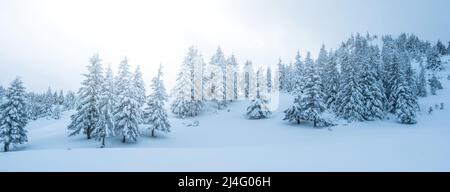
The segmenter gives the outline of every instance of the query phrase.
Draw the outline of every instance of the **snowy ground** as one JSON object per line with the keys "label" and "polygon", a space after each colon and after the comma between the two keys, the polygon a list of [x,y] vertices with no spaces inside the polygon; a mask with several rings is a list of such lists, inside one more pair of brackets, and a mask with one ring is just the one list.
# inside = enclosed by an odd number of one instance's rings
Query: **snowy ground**
{"label": "snowy ground", "polygon": [[[404,125],[397,123],[394,119],[382,121],[350,123],[340,121],[338,126],[327,129],[316,129],[308,125],[293,125],[281,120],[284,116],[283,112],[292,102],[293,98],[287,95],[281,95],[280,106],[268,120],[247,120],[244,115],[248,101],[233,102],[229,107],[230,113],[226,110],[216,111],[210,107],[198,117],[184,120],[171,117],[172,133],[151,139],[146,128],[142,127],[143,135],[137,143],[120,144],[120,138],[111,138],[108,142],[108,148],[98,148],[99,143],[95,141],[87,141],[83,136],[67,137],[67,126],[70,120],[70,112],[66,112],[61,120],[50,120],[42,119],[31,122],[27,127],[29,134],[29,142],[20,146],[13,152],[0,153],[0,171],[450,171],[450,80],[446,79],[450,73],[448,69],[440,75],[445,90],[438,90],[438,95],[420,99],[421,110],[416,125]],[[432,114],[428,114],[428,108],[442,102],[446,105],[444,110],[434,110]],[[201,124],[196,127],[189,127],[184,124],[194,122],[197,119]]]}

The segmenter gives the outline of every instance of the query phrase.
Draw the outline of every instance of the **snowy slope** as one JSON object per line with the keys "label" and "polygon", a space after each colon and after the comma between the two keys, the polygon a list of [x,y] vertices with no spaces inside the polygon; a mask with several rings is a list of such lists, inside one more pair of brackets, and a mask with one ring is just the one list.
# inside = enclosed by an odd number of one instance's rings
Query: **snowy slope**
{"label": "snowy slope", "polygon": [[[224,110],[217,111],[210,106],[197,118],[181,119],[170,116],[173,131],[167,135],[159,134],[157,138],[151,138],[148,131],[142,126],[143,135],[138,142],[122,144],[119,138],[110,138],[107,143],[107,148],[97,148],[101,145],[93,140],[88,142],[83,136],[67,137],[67,127],[72,112],[66,112],[60,120],[39,119],[28,124],[29,142],[20,146],[14,152],[0,153],[0,171],[450,171],[450,100],[450,80],[446,80],[450,72],[449,67],[439,74],[445,90],[439,90],[437,95],[420,99],[421,111],[418,118],[418,125],[405,125],[397,123],[394,117],[384,121],[348,123],[343,121],[330,129],[317,129],[308,124],[292,125],[282,120],[284,116],[283,112],[293,101],[293,97],[283,94],[280,98],[280,106],[269,119],[257,120],[249,120],[244,116],[248,101],[233,102],[229,107],[230,111]],[[444,110],[434,110],[432,114],[428,114],[428,108],[442,102],[446,104]],[[197,119],[201,125],[194,127],[185,126]],[[448,61],[450,57],[445,57],[443,61]]]}

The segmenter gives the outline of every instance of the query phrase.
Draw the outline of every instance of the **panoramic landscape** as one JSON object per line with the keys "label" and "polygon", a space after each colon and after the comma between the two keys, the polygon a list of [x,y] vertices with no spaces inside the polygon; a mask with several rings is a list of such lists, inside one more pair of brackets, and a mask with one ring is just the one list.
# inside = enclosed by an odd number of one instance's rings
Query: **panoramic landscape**
{"label": "panoramic landscape", "polygon": [[[450,65],[450,38],[443,14],[428,14],[432,10],[441,10],[448,2],[436,0],[433,5],[414,1],[407,5],[373,0],[365,3],[378,5],[372,10],[356,9],[360,4],[351,0],[337,2],[324,0],[320,3],[285,1],[275,6],[274,2],[196,1],[147,2],[143,1],[118,2],[96,1],[64,2],[45,0],[41,4],[31,1],[3,1],[0,5],[0,65],[0,172],[29,171],[152,171],[163,172],[196,171],[270,171],[294,172],[301,171],[450,171]],[[398,24],[411,21],[403,15],[391,20],[374,16],[379,11],[388,16],[399,16],[392,8],[402,6],[424,18],[417,21],[417,25],[408,27]],[[333,33],[329,25],[348,21],[356,24]],[[330,18],[309,14],[321,9],[330,13]],[[354,11],[345,16],[339,11],[330,11],[331,7]],[[316,23],[306,27],[302,21],[318,18]],[[75,10],[84,11],[84,15],[77,18]],[[116,16],[116,11],[122,11],[127,16]],[[173,2],[184,8],[172,7]],[[354,18],[363,14],[367,19]],[[263,11],[273,6],[267,14]],[[307,13],[298,13],[295,8]]]}

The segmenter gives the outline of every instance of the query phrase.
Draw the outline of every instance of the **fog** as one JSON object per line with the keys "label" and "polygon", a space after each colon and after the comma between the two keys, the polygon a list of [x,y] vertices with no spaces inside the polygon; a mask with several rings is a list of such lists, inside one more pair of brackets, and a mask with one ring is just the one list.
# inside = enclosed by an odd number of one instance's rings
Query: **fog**
{"label": "fog", "polygon": [[181,0],[140,1],[126,0],[121,1],[101,0],[0,0],[0,84],[5,86],[16,76],[21,76],[28,90],[37,91],[45,91],[50,85],[53,89],[76,90],[83,78],[80,74],[85,73],[89,57],[95,53],[99,53],[105,66],[110,65],[115,69],[123,58],[127,56],[132,66],[140,65],[145,80],[148,85],[159,64],[163,63],[167,87],[173,85],[177,71],[189,46],[194,45],[202,52],[204,59],[207,63],[219,44],[226,55],[234,54],[241,65],[247,59],[258,65],[275,65],[280,58],[288,62],[292,60],[298,49],[304,57],[309,50],[315,56],[323,42],[329,48],[336,48],[339,43],[353,33],[390,34],[397,35],[401,32],[411,32],[426,40],[434,41],[441,39],[446,45],[450,38],[449,32],[450,24],[449,0],[316,0],[312,1],[300,0]]}

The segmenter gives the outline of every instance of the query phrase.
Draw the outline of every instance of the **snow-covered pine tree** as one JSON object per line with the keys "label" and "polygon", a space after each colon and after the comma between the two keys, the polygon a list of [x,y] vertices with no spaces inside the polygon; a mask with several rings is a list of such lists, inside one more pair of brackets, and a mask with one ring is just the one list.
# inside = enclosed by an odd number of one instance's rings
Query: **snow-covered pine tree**
{"label": "snow-covered pine tree", "polygon": [[272,84],[273,86],[272,79],[272,70],[270,66],[268,66],[266,72],[266,80],[267,92],[270,93],[272,92]]}
{"label": "snow-covered pine tree", "polygon": [[124,144],[127,140],[130,141],[137,141],[140,134],[138,125],[143,122],[143,112],[137,96],[139,93],[133,81],[133,77],[131,77],[131,73],[129,71],[129,65],[126,57],[119,66],[118,78],[121,82],[125,89],[117,90],[121,92],[118,96],[118,103],[114,110],[115,124],[115,132],[121,136],[122,136],[122,141]]}
{"label": "snow-covered pine tree", "polygon": [[443,70],[443,67],[442,62],[440,57],[439,52],[436,46],[432,47],[433,48],[428,49],[426,57],[427,57],[427,60],[426,69],[430,70],[436,72],[434,71],[439,71]]}
{"label": "snow-covered pine tree", "polygon": [[302,120],[303,122],[302,113],[302,109],[300,103],[301,99],[301,95],[300,94],[295,97],[293,105],[283,112],[286,114],[283,120],[287,120],[291,123],[295,123],[300,124]]}
{"label": "snow-covered pine tree", "polygon": [[364,120],[364,114],[365,110],[364,103],[364,96],[363,96],[360,84],[359,75],[360,70],[358,65],[355,65],[355,58],[350,53],[350,49],[353,49],[352,39],[348,43],[344,44],[340,47],[338,56],[342,71],[341,80],[340,84],[341,86],[339,91],[337,95],[336,107],[337,111],[336,112],[339,117],[346,119],[349,121],[360,121]]}
{"label": "snow-covered pine tree", "polygon": [[52,114],[51,117],[56,120],[60,119],[62,114],[63,110],[61,107],[61,105],[54,105],[52,110]]}
{"label": "snow-covered pine tree", "polygon": [[335,106],[338,90],[339,92],[339,72],[337,66],[337,56],[333,51],[329,51],[329,55],[327,58],[327,60],[324,65],[323,72],[323,76],[322,80],[323,84],[323,91],[325,95],[324,100],[328,109],[330,109],[334,111],[336,111],[336,104]]}
{"label": "snow-covered pine tree", "polygon": [[44,97],[43,104],[43,116],[48,117],[52,115],[54,113],[52,112],[53,106],[53,93],[50,87],[49,87]]}
{"label": "snow-covered pine tree", "polygon": [[175,98],[171,105],[171,111],[182,118],[189,116],[193,117],[198,115],[201,111],[203,106],[203,78],[200,66],[204,65],[201,55],[195,47],[191,46],[183,62],[179,72],[176,84],[173,90],[173,94]]}
{"label": "snow-covered pine tree", "polygon": [[64,99],[65,101],[63,91],[64,90],[60,90],[58,97],[58,105],[63,105],[64,103]]}
{"label": "snow-covered pine tree", "polygon": [[227,77],[227,82],[229,82],[231,84],[231,89],[229,88],[230,86],[227,86],[227,89],[231,91],[229,91],[232,97],[228,100],[237,100],[239,97],[239,65],[233,53],[227,60],[228,67],[227,72],[227,73],[231,75],[231,79],[228,79]]}
{"label": "snow-covered pine tree", "polygon": [[6,93],[6,102],[0,106],[0,140],[3,145],[4,152],[7,152],[10,148],[11,145],[15,145],[20,144],[27,142],[27,137],[25,127],[27,123],[28,118],[26,112],[26,92],[23,83],[18,76],[14,81],[12,81]]}
{"label": "snow-covered pine tree", "polygon": [[429,79],[430,90],[432,91],[430,91],[432,95],[436,95],[436,90],[444,89],[443,88],[441,82],[437,79],[436,74],[435,76],[434,72],[431,79]]}
{"label": "snow-covered pine tree", "polygon": [[444,44],[439,40],[438,40],[436,44],[436,47],[438,52],[441,56],[446,55],[447,50]]}
{"label": "snow-covered pine tree", "polygon": [[398,49],[396,44],[394,40],[391,36],[384,36],[382,37],[383,45],[381,54],[382,62],[382,71],[383,77],[382,79],[385,92],[386,98],[390,98],[390,96],[392,88],[392,84],[391,80],[395,74],[393,66],[394,65],[393,61],[394,55],[398,54]]}
{"label": "snow-covered pine tree", "polygon": [[[323,101],[324,94],[320,85],[323,83],[320,83],[321,80],[315,65],[313,62],[307,61],[309,62],[305,62],[304,69],[304,86],[303,93],[297,93],[297,95],[292,106],[283,112],[286,114],[284,120],[288,120],[290,122],[299,124],[303,121],[312,121],[315,127],[322,127],[331,126],[332,124],[330,121],[323,118],[322,113],[325,111],[326,107],[325,103]],[[310,54],[308,51],[308,58]]]}
{"label": "snow-covered pine tree", "polygon": [[247,113],[248,118],[253,119],[260,119],[267,118],[271,113],[271,112],[268,106],[268,101],[262,93],[263,92],[261,82],[262,79],[261,74],[263,70],[259,69],[258,69],[256,73],[256,94],[250,105],[247,109]]}
{"label": "snow-covered pine tree", "polygon": [[243,82],[244,96],[247,100],[248,99],[254,96],[253,94],[254,86],[254,75],[252,63],[251,61],[246,61],[243,72],[244,73],[243,78]]}
{"label": "snow-covered pine tree", "polygon": [[422,62],[420,64],[420,68],[421,70],[419,76],[417,87],[417,95],[420,97],[425,97],[427,96],[426,83],[425,73],[425,69]]}
{"label": "snow-covered pine tree", "polygon": [[222,91],[222,96],[224,101],[226,102],[228,98],[227,97],[227,92],[230,91],[226,89],[227,87],[227,83],[226,85],[227,79],[227,70],[226,72],[227,66],[227,61],[224,55],[224,54],[219,46],[217,49],[216,53],[213,55],[210,61],[210,64],[219,68],[220,70],[220,74],[221,76],[217,85],[222,87],[220,91]]}
{"label": "snow-covered pine tree", "polygon": [[[360,83],[364,100],[365,108],[364,115],[364,119],[370,121],[384,118],[385,112],[386,100],[382,82],[380,78],[380,74],[381,62],[379,58],[378,48],[374,46],[367,46],[368,42],[364,42],[360,53],[359,51],[362,68],[361,72]],[[367,41],[366,39],[362,41]]]}
{"label": "snow-covered pine tree", "polygon": [[287,88],[296,95],[299,93],[302,93],[304,84],[304,78],[305,74],[304,69],[304,64],[301,59],[301,56],[299,51],[298,50],[295,57],[295,61],[292,68],[288,71],[292,71],[290,72],[290,76],[288,77],[292,83],[288,86],[291,86],[291,88]]}
{"label": "snow-covered pine tree", "polygon": [[147,100],[148,105],[145,111],[145,122],[150,124],[151,135],[154,136],[154,131],[156,130],[166,132],[170,132],[170,124],[168,120],[168,116],[165,107],[165,102],[168,101],[168,96],[166,92],[162,78],[163,73],[162,72],[162,66],[160,65],[157,76],[152,79],[151,89],[151,93]]}
{"label": "snow-covered pine tree", "polygon": [[[301,75],[298,74],[295,68],[295,65],[291,63],[290,63],[286,65],[285,66],[285,81],[284,83],[285,91],[290,93],[294,92],[296,86],[295,85],[297,81],[297,78],[301,79]],[[299,79],[298,81],[300,81]]]}
{"label": "snow-covered pine tree", "polygon": [[66,94],[64,104],[66,109],[69,110],[73,110],[76,105],[76,97],[74,92],[72,91],[68,91]]}
{"label": "snow-covered pine tree", "polygon": [[140,69],[139,65],[138,65],[135,70],[134,75],[133,73],[132,83],[136,90],[136,99],[138,103],[139,103],[141,107],[144,105],[146,98],[146,93],[145,86]]}
{"label": "snow-covered pine tree", "polygon": [[327,58],[329,54],[327,52],[323,43],[319,52],[318,58],[317,58],[315,63],[316,63],[315,67],[317,72],[321,79],[324,79],[324,71],[325,65],[328,60],[328,58]]}
{"label": "snow-covered pine tree", "polygon": [[[401,123],[408,124],[412,124],[416,123],[415,116],[416,118],[416,111],[418,110],[417,97],[413,93],[405,77],[405,74],[399,65],[399,69],[395,72],[397,73],[396,78],[393,78],[393,87],[391,96],[390,101],[390,106],[392,107],[392,111],[396,114],[398,119]],[[397,64],[399,62],[393,61]]]}
{"label": "snow-covered pine tree", "polygon": [[389,99],[389,103],[390,111],[397,115],[398,120],[402,123],[408,124],[412,124],[416,123],[415,116],[416,118],[416,111],[419,109],[417,101],[417,97],[412,91],[410,85],[407,80],[405,70],[406,70],[405,65],[397,54],[393,58],[393,64],[394,74],[391,78],[392,86],[392,93]]}
{"label": "snow-covered pine tree", "polygon": [[286,73],[285,66],[282,61],[280,57],[278,64],[277,63],[278,67],[278,79],[279,85],[278,89],[281,90],[285,90],[285,85]]}
{"label": "snow-covered pine tree", "polygon": [[113,114],[115,106],[116,101],[117,103],[114,77],[112,70],[109,65],[106,71],[101,94],[99,107],[100,113],[99,120],[96,126],[95,132],[93,134],[97,141],[101,141],[101,148],[105,147],[105,142],[106,138],[110,137],[115,136],[115,119]]}
{"label": "snow-covered pine tree", "polygon": [[86,79],[82,83],[82,87],[79,89],[78,94],[80,98],[80,102],[76,109],[76,113],[71,116],[71,122],[68,127],[70,132],[69,136],[73,136],[79,134],[83,129],[83,134],[86,134],[88,140],[90,139],[92,134],[95,130],[98,123],[100,114],[99,105],[103,81],[103,71],[101,61],[102,61],[97,53],[90,58],[90,63],[87,67],[88,69],[88,73],[84,75]]}
{"label": "snow-covered pine tree", "polygon": [[222,71],[219,66],[214,65],[210,65],[208,68],[208,73],[210,76],[208,79],[207,87],[208,91],[208,100],[212,100],[212,101],[216,102],[217,106],[218,109],[222,109],[226,106],[226,102],[224,98],[224,93],[225,87],[223,86],[222,79],[223,81]]}

